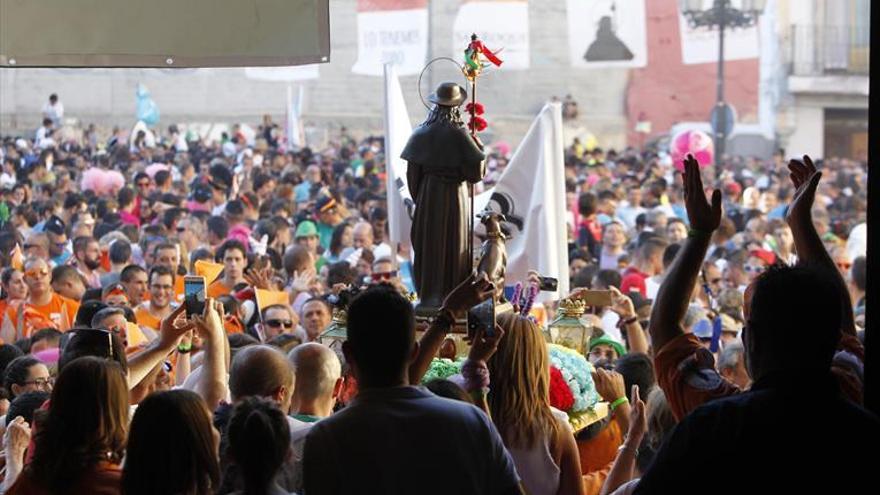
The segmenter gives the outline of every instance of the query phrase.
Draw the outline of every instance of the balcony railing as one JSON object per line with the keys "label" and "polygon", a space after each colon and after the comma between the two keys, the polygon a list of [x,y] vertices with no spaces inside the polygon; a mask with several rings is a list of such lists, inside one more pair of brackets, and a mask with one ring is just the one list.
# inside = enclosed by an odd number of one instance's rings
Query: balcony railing
{"label": "balcony railing", "polygon": [[809,25],[796,25],[791,28],[787,52],[790,74],[798,76],[847,75],[868,75],[870,35],[860,26],[853,25],[839,26]]}

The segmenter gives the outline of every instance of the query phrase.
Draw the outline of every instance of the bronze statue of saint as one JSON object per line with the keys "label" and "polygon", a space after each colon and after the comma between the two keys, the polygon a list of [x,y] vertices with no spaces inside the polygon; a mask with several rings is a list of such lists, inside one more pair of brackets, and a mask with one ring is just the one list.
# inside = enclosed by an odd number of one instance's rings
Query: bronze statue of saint
{"label": "bronze statue of saint", "polygon": [[482,145],[468,133],[461,118],[459,107],[467,98],[467,91],[456,83],[443,83],[428,98],[434,105],[424,122],[414,130],[401,156],[408,162],[407,171],[408,184],[415,206],[411,232],[414,259],[413,278],[420,302],[416,313],[427,315],[440,308],[446,295],[469,275],[472,268],[471,254],[468,250],[469,222],[471,211],[467,183],[474,184],[481,180],[485,172]]}

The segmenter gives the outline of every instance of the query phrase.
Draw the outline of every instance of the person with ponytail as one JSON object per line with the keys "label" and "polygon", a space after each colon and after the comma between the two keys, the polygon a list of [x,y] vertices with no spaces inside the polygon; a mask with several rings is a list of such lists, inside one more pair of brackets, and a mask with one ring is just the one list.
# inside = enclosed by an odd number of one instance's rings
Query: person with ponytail
{"label": "person with ponytail", "polygon": [[276,475],[284,462],[290,454],[290,431],[286,416],[276,405],[267,399],[256,397],[247,397],[235,406],[227,428],[228,442],[226,454],[237,469],[243,488],[234,495],[288,495],[275,482]]}

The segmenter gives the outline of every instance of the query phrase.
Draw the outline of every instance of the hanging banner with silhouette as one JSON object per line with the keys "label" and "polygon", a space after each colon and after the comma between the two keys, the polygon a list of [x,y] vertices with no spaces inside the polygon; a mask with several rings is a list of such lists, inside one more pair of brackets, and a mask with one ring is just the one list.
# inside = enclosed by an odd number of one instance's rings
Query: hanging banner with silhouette
{"label": "hanging banner with silhouette", "polygon": [[352,68],[352,73],[375,76],[384,76],[384,63],[393,63],[399,76],[419,74],[426,62],[429,29],[428,22],[427,0],[357,0],[357,28],[358,58]]}
{"label": "hanging banner with silhouette", "polygon": [[457,60],[461,58],[461,52],[470,42],[472,34],[477,34],[486,45],[494,50],[500,50],[499,56],[505,60],[500,70],[529,68],[530,57],[528,1],[522,0],[498,1],[473,0],[465,0],[461,4],[453,26],[453,58]]}
{"label": "hanging banner with silhouette", "polygon": [[644,67],[647,61],[646,17],[644,0],[628,0],[624,1],[606,0],[567,0],[568,34],[571,65],[575,67],[592,68],[607,68],[611,67],[630,68]]}

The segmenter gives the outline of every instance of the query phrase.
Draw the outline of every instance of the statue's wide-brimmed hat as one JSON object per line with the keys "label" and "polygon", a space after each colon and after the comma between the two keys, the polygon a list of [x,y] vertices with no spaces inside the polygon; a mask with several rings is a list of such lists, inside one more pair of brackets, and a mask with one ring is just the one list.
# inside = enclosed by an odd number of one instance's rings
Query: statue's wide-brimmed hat
{"label": "statue's wide-brimmed hat", "polygon": [[454,107],[459,106],[467,100],[467,92],[463,87],[456,83],[450,82],[444,82],[438,86],[435,92],[429,95],[428,100],[433,103],[438,105]]}

